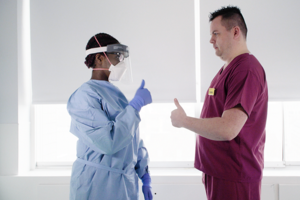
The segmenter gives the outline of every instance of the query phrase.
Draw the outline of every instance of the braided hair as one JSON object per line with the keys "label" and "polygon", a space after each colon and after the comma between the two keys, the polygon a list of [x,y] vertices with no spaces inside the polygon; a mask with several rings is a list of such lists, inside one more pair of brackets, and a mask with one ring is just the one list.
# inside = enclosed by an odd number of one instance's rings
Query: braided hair
{"label": "braided hair", "polygon": [[[105,33],[99,33],[95,35],[101,46],[106,46],[110,44],[119,44],[119,41],[110,35]],[[93,53],[95,54],[91,54],[87,56],[86,56],[84,64],[89,68],[91,67],[94,68],[95,66],[95,58],[97,54],[105,55],[102,53]],[[94,37],[95,36],[91,37],[86,46],[86,50],[93,48],[95,48],[99,47],[99,45],[95,39]]]}

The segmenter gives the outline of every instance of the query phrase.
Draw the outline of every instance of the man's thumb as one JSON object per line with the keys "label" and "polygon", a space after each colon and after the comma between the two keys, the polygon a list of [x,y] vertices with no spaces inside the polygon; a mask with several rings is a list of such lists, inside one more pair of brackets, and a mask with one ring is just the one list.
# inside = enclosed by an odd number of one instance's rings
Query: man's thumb
{"label": "man's thumb", "polygon": [[181,108],[181,107],[176,97],[174,100],[174,102],[177,108]]}

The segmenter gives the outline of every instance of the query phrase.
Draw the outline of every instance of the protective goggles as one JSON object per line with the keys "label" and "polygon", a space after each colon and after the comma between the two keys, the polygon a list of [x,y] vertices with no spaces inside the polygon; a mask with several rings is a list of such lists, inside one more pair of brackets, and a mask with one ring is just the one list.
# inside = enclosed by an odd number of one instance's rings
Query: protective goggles
{"label": "protective goggles", "polygon": [[[86,50],[86,56],[90,55],[91,54],[99,53],[103,52],[105,56],[110,64],[110,65],[109,69],[103,68],[95,68],[92,70],[108,70],[111,72],[109,76],[109,81],[115,81],[125,83],[129,83],[129,84],[133,83],[132,72],[130,59],[129,54],[129,49],[126,45],[118,44],[112,44],[102,47],[98,40],[97,39],[95,35],[94,37],[95,39],[99,46],[99,47]],[[115,54],[119,60],[119,62],[115,65],[112,64],[106,54]]]}
{"label": "protective goggles", "polygon": [[90,55],[91,54],[99,53],[104,52],[108,54],[116,54],[119,59],[120,62],[129,56],[129,50],[128,46],[120,44],[111,44],[103,47],[99,47],[86,50],[86,56]]}

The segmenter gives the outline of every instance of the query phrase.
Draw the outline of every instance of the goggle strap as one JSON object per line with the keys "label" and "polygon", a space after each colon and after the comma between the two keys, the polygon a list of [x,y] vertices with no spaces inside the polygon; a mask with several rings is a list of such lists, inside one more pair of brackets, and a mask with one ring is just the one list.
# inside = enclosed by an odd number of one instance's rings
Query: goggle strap
{"label": "goggle strap", "polygon": [[[103,52],[110,64],[111,66],[112,64],[109,59],[105,52]],[[102,47],[96,37],[95,35],[94,37],[99,46]]]}

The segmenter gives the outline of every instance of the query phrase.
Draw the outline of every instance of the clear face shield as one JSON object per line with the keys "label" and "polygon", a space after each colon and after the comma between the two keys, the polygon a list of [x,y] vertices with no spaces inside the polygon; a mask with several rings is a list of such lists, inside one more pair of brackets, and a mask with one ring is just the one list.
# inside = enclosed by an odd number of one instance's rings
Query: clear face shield
{"label": "clear face shield", "polygon": [[[129,49],[126,45],[118,44],[113,44],[102,47],[98,41],[95,36],[95,38],[98,43],[100,47],[87,50],[86,51],[86,56],[90,54],[100,53],[103,52],[107,59],[110,64],[111,64],[109,69],[110,73],[109,77],[109,81],[115,81],[123,83],[131,83],[133,82],[131,65],[129,54]],[[108,54],[113,54],[118,63],[115,65],[113,65],[107,55],[110,55]],[[106,70],[108,69],[99,68],[95,68],[92,70]]]}

